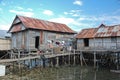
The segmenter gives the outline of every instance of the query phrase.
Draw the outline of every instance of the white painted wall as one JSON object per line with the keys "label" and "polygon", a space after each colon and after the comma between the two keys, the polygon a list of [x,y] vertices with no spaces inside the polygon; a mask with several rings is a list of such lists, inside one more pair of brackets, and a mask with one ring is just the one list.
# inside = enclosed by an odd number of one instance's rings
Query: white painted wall
{"label": "white painted wall", "polygon": [[5,65],[0,65],[0,76],[5,76]]}

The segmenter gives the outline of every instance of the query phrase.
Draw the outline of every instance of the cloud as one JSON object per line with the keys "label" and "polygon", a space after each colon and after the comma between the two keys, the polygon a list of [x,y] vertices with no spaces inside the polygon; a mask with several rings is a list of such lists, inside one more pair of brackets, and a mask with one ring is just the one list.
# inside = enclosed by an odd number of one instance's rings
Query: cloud
{"label": "cloud", "polygon": [[43,14],[50,16],[51,16],[55,14],[50,10],[45,10],[44,9]]}
{"label": "cloud", "polygon": [[61,23],[62,23],[67,25],[74,22],[74,19],[73,18],[69,18],[61,17],[59,18],[54,18],[49,20],[51,21]]}
{"label": "cloud", "polygon": [[[77,20],[73,18],[65,17],[58,17],[60,18],[55,18],[48,20],[51,21],[61,23],[68,25],[69,27],[76,31],[78,31],[84,26],[82,25],[86,26],[86,24],[82,23]],[[87,24],[87,26],[88,26],[88,25]]]}
{"label": "cloud", "polygon": [[33,9],[31,8],[27,8],[28,11],[33,11]]}
{"label": "cloud", "polygon": [[81,0],[76,0],[72,3],[76,5],[82,6],[83,4]]}
{"label": "cloud", "polygon": [[16,9],[19,10],[23,10],[23,7],[17,6],[16,5]]}
{"label": "cloud", "polygon": [[81,10],[71,10],[67,12],[64,12],[65,15],[68,15],[76,17],[80,16],[80,14]]}
{"label": "cloud", "polygon": [[[79,17],[75,18],[71,18],[70,16],[68,17],[63,16],[56,18],[50,19],[50,21],[61,23],[68,25],[69,27],[76,31],[80,31],[82,29],[89,28],[93,28],[97,27],[102,23],[106,24],[107,25],[113,25],[120,24],[120,16],[116,16],[106,15],[97,16],[87,15],[80,15]],[[66,14],[68,14],[67,12]]]}
{"label": "cloud", "polygon": [[34,13],[32,12],[23,11],[15,10],[9,10],[9,12],[14,13],[20,15],[22,15],[30,17],[34,15]]}
{"label": "cloud", "polygon": [[82,23],[83,30],[85,28],[87,28],[90,27],[88,28],[97,27],[102,23],[106,25],[115,25],[120,24],[120,16],[108,15],[96,16],[86,15],[82,15],[77,19],[75,20],[79,23]]}
{"label": "cloud", "polygon": [[[83,17],[83,19],[84,20],[97,22],[110,22],[108,23],[119,22],[120,24],[120,16],[112,16],[108,15],[105,15],[101,16],[97,16],[99,17],[94,16],[88,17]],[[82,17],[80,18],[78,19],[80,20]]]}
{"label": "cloud", "polygon": [[99,17],[98,20],[101,21],[106,22],[104,23],[112,25],[115,24],[120,24],[120,16],[116,16],[112,15],[114,16],[106,15],[105,16]]}
{"label": "cloud", "polygon": [[10,24],[1,24],[0,26],[0,30],[8,30],[10,28]]}

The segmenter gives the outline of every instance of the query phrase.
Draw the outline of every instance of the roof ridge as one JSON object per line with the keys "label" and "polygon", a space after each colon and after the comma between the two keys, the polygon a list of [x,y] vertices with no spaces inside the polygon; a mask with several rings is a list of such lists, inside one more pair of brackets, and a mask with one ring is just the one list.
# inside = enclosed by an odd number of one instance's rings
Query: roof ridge
{"label": "roof ridge", "polygon": [[35,17],[31,17],[19,15],[16,16],[20,17],[31,18],[32,19],[39,20],[47,22],[60,24],[66,25],[67,24],[56,22],[47,20],[41,19]]}

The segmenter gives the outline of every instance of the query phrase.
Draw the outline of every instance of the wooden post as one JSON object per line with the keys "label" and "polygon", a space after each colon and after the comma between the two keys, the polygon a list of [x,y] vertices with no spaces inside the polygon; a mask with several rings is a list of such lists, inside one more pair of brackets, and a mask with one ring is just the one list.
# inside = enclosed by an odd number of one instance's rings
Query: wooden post
{"label": "wooden post", "polygon": [[15,69],[14,71],[15,67],[14,62],[13,63],[13,70],[12,70],[14,74]]}
{"label": "wooden post", "polygon": [[20,51],[18,49],[18,59],[19,69],[20,71]]}
{"label": "wooden post", "polygon": [[81,66],[83,66],[83,59],[82,61],[83,54],[82,56],[82,51],[80,51],[80,58]]}
{"label": "wooden post", "polygon": [[35,59],[35,68],[36,66],[36,57]]}
{"label": "wooden post", "polygon": [[94,68],[96,68],[96,52],[94,50]]}
{"label": "wooden post", "polygon": [[46,65],[45,64],[45,59],[42,59],[43,63],[43,67],[44,69]]}
{"label": "wooden post", "polygon": [[10,58],[12,59],[13,57],[13,50],[11,50]]}
{"label": "wooden post", "polygon": [[25,68],[25,60],[23,60],[24,66]]}
{"label": "wooden post", "polygon": [[53,60],[54,59],[50,58],[50,63],[49,63],[52,68],[53,66]]}
{"label": "wooden post", "polygon": [[59,56],[57,56],[56,59],[56,67],[60,66],[59,65]]}
{"label": "wooden post", "polygon": [[70,59],[71,57],[69,52],[68,58],[69,56],[68,61],[70,66],[71,62],[70,60],[72,59]]}
{"label": "wooden post", "polygon": [[117,70],[119,70],[119,53],[117,53]]}
{"label": "wooden post", "polygon": [[81,69],[80,72],[80,80],[83,80],[83,69]]}
{"label": "wooden post", "polygon": [[97,80],[96,71],[94,73],[94,80]]}
{"label": "wooden post", "polygon": [[63,57],[64,65],[66,65],[66,59],[64,55]]}
{"label": "wooden post", "polygon": [[75,50],[73,50],[74,54],[74,64],[75,66],[76,62]]}
{"label": "wooden post", "polygon": [[30,67],[30,51],[29,49],[29,53],[28,57],[29,55],[28,63],[29,69]]}

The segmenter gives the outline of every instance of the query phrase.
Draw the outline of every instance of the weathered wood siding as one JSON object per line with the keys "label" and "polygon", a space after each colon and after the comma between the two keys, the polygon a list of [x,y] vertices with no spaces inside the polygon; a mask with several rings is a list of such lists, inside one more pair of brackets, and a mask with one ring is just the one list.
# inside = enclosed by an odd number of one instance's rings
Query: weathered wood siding
{"label": "weathered wood siding", "polygon": [[27,31],[25,32],[26,31],[22,31],[24,32],[12,33],[12,50],[13,48],[20,49],[25,48],[26,50],[27,46],[27,40],[26,42],[27,38]]}
{"label": "weathered wood siding", "polygon": [[[111,38],[101,38],[89,39],[89,46],[87,46],[91,49],[92,47],[92,50],[95,46],[96,49],[119,49],[120,47],[120,37],[117,37],[116,40],[112,40]],[[84,43],[84,39],[78,39],[77,42],[77,49],[85,48]]]}
{"label": "weathered wood siding", "polygon": [[31,30],[27,30],[15,33],[12,34],[12,48],[22,49],[23,48],[29,50],[36,50],[35,45],[35,37],[38,36],[39,36],[39,43],[40,47],[39,45],[40,48],[42,46],[43,48],[43,46],[46,47],[47,47],[47,42],[48,40],[52,40],[61,39],[67,37],[69,38],[74,36],[74,34],[60,33],[55,32],[43,31],[39,30],[35,30],[29,29]]}
{"label": "weathered wood siding", "polygon": [[38,36],[39,36],[40,40],[39,41],[40,45],[39,43],[40,47],[47,48],[48,47],[47,44],[48,42],[46,41],[50,40],[54,40],[52,41],[59,39],[63,39],[65,37],[72,37],[75,35],[71,34],[72,35],[63,33],[50,32],[46,31],[33,30],[29,30],[29,39],[28,43],[29,47],[30,50],[35,49],[36,49],[35,46],[35,37]]}
{"label": "weathered wood siding", "polygon": [[0,50],[10,50],[11,48],[11,40],[9,39],[4,39],[0,38]]}

